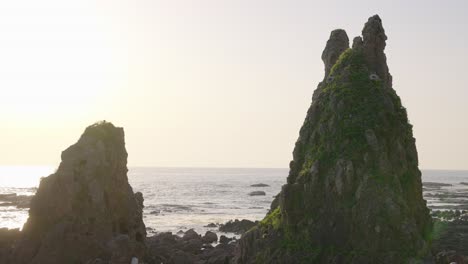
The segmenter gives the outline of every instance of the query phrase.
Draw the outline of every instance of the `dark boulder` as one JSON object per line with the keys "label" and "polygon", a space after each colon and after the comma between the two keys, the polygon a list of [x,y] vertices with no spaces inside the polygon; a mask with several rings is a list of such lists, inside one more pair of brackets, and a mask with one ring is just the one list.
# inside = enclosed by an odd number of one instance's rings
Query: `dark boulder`
{"label": "dark boulder", "polygon": [[250,192],[249,195],[252,196],[264,196],[267,194],[263,191],[252,191],[254,192]]}
{"label": "dark boulder", "polygon": [[219,240],[220,244],[227,244],[232,241],[233,241],[233,238],[228,238],[227,236],[223,235],[221,235]]}
{"label": "dark boulder", "polygon": [[208,227],[213,228],[218,226],[218,225],[214,223],[211,223],[203,227]]}
{"label": "dark boulder", "polygon": [[182,248],[182,249],[184,252],[188,252],[192,254],[196,254],[200,253],[202,248],[203,244],[202,240],[199,238],[194,238],[196,239],[191,239],[187,241],[184,241]]}
{"label": "dark boulder", "polygon": [[236,247],[235,242],[229,243],[230,240],[225,237],[227,240],[226,244],[220,244],[214,247],[210,244],[206,244],[202,245],[201,239],[197,238],[189,240],[185,240],[177,236],[170,233],[161,233],[147,238],[146,243],[148,247],[145,263],[153,264],[166,263],[172,264],[177,263],[190,263],[205,264],[209,263],[214,264],[228,264],[232,261]]}
{"label": "dark boulder", "polygon": [[258,223],[258,221],[254,222],[246,219],[242,219],[242,220],[235,219],[234,221],[231,220],[225,223],[226,224],[221,224],[219,228],[219,231],[224,232],[240,234],[244,233],[253,227]]}
{"label": "dark boulder", "polygon": [[251,187],[269,187],[269,185],[267,184],[261,183],[257,183],[259,184],[253,184],[249,186]]}
{"label": "dark boulder", "polygon": [[204,243],[212,243],[217,242],[218,238],[217,234],[213,232],[209,231],[207,231],[203,237],[202,239]]}
{"label": "dark boulder", "polygon": [[435,260],[436,264],[468,264],[468,257],[462,256],[464,255],[457,254],[457,252],[453,250],[449,250],[445,251],[442,251],[436,254]]}
{"label": "dark boulder", "polygon": [[183,240],[200,239],[201,237],[197,232],[192,229],[188,229],[190,230],[187,230],[183,236]]}
{"label": "dark boulder", "polygon": [[0,206],[15,206],[18,208],[28,208],[30,207],[30,203],[33,197],[34,196],[26,195],[18,195],[15,193],[11,194],[0,194]]}

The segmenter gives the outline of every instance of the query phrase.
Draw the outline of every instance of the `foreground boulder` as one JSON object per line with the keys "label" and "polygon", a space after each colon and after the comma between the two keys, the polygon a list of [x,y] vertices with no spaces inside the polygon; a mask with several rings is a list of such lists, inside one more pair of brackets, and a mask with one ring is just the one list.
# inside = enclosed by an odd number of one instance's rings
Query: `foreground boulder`
{"label": "foreground boulder", "polygon": [[406,111],[392,86],[392,78],[388,71],[384,52],[386,37],[380,18],[374,15],[366,22],[361,36],[354,39],[353,48],[349,49],[348,38],[343,30],[333,31],[322,58],[325,63],[326,76],[314,93],[313,99],[294,149],[289,176],[271,211],[260,224],[245,234],[240,241],[238,263],[415,263],[430,256],[431,219],[422,194],[421,174],[418,168],[418,157],[411,126],[408,121]]}
{"label": "foreground boulder", "polygon": [[[158,264],[162,263],[167,264],[223,264],[230,264],[233,258],[236,248],[236,244],[221,243],[213,247],[210,243],[215,242],[215,235],[217,240],[217,235],[213,233],[207,233],[203,238],[193,230],[188,230],[182,238],[169,232],[167,233],[160,233],[147,238],[146,242],[148,249],[148,254],[145,259],[145,263],[152,264]],[[209,241],[206,240],[210,237]]]}
{"label": "foreground boulder", "polygon": [[87,128],[76,144],[71,146],[62,153],[62,161],[56,173],[42,179],[36,194],[32,200],[28,220],[24,226],[21,237],[16,245],[10,263],[46,263],[50,264],[61,263],[130,263],[133,258],[142,258],[145,252],[145,244],[146,231],[142,218],[143,197],[140,193],[134,194],[127,177],[127,153],[125,148],[124,133],[123,129],[106,122],[101,122]]}
{"label": "foreground boulder", "polygon": [[239,234],[243,234],[244,233],[253,227],[257,224],[258,224],[258,220],[254,222],[246,219],[242,219],[242,220],[235,219],[234,221],[232,220],[229,221],[224,224],[219,225],[219,231],[223,232],[227,232]]}

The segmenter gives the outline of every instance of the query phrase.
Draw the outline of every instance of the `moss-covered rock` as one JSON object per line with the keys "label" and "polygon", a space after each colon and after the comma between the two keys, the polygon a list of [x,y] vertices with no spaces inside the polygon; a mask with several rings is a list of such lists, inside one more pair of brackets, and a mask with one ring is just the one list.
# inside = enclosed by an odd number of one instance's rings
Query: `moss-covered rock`
{"label": "moss-covered rock", "polygon": [[[343,49],[343,44],[348,41],[348,37],[336,37],[336,30],[328,42],[322,58],[329,58],[324,63],[333,65],[314,93],[313,99],[294,149],[289,176],[272,210],[258,226],[243,236],[240,245],[239,263],[404,263],[421,260],[429,254],[432,224],[426,204],[422,197],[421,173],[418,168],[418,159],[412,127],[409,123],[406,110],[391,84],[391,76],[388,72],[384,50],[386,37],[379,16],[373,16],[366,24],[363,31],[363,39],[356,39],[352,49]],[[326,53],[342,53],[333,61]],[[341,39],[343,43],[335,43]]]}

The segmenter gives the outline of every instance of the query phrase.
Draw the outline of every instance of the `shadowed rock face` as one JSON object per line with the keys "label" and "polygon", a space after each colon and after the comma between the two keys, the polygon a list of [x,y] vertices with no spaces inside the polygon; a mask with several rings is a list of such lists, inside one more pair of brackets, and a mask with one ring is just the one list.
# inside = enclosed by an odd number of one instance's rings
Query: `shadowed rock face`
{"label": "shadowed rock face", "polygon": [[[272,210],[259,225],[244,235],[240,242],[238,258],[238,263],[403,263],[424,258],[429,254],[429,242],[431,235],[431,220],[425,201],[422,197],[421,174],[418,168],[418,158],[411,126],[408,121],[406,111],[392,86],[384,52],[386,36],[379,16],[369,18],[363,30],[363,38],[355,38],[352,49],[347,49],[348,39],[343,30],[333,31],[323,55],[326,71],[325,81],[319,84],[295,145],[287,183],[272,206]],[[339,59],[333,59],[338,52]]]}
{"label": "shadowed rock face", "polygon": [[377,16],[370,17],[366,23],[362,31],[363,41],[363,51],[369,71],[377,74],[389,88],[392,86],[392,78],[389,72],[386,61],[386,57],[384,51],[386,44],[387,37],[381,21],[380,17],[376,15]]}
{"label": "shadowed rock face", "polygon": [[349,48],[349,40],[347,35],[345,31],[341,29],[338,29],[331,32],[330,37],[322,54],[322,60],[325,66],[325,76],[328,76],[332,67],[338,59],[341,54],[347,49]]}
{"label": "shadowed rock face", "polygon": [[127,153],[125,148],[124,133],[123,129],[106,122],[102,122],[88,127],[77,143],[71,146],[62,153],[62,161],[56,173],[42,179],[37,192],[31,203],[29,218],[23,229],[22,236],[13,253],[13,263],[87,263],[98,258],[111,263],[130,263],[132,257],[142,258],[145,249],[144,244],[146,233],[142,217],[143,198],[141,193],[134,194],[127,178]]}

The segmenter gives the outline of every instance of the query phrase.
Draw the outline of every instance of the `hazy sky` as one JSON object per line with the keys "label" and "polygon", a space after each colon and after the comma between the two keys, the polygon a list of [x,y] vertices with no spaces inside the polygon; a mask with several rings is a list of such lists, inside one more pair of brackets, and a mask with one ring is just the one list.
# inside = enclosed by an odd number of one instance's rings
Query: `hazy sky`
{"label": "hazy sky", "polygon": [[87,125],[105,119],[125,128],[130,165],[163,166],[287,167],[313,92],[324,73],[320,57],[331,30],[341,27],[347,31],[350,39],[359,34],[368,17],[377,13],[382,17],[388,38],[386,53],[395,88],[407,108],[413,125],[422,169],[468,169],[468,77],[466,64],[468,60],[468,1],[361,1],[187,0],[70,1],[58,0],[0,1],[0,165],[58,165],[61,151],[76,141]]}

